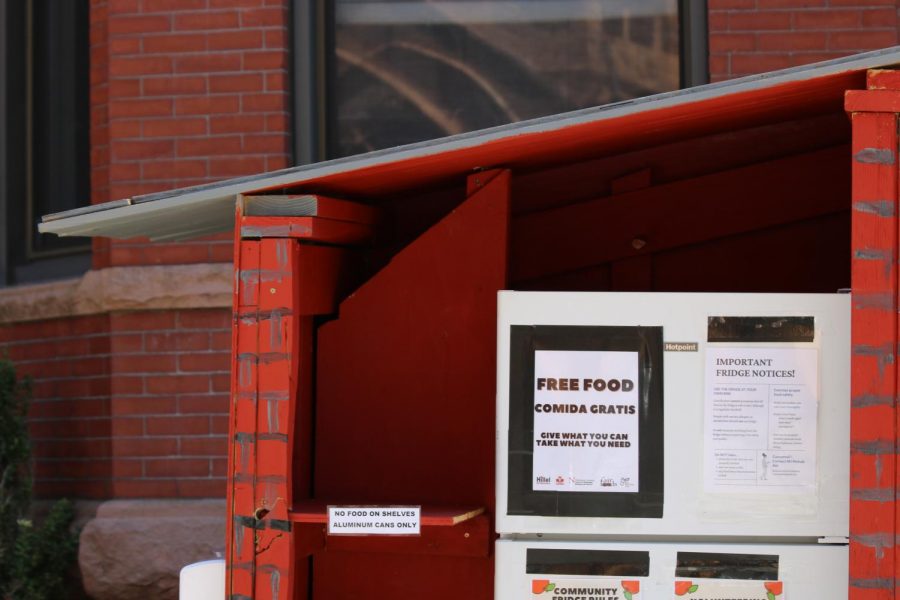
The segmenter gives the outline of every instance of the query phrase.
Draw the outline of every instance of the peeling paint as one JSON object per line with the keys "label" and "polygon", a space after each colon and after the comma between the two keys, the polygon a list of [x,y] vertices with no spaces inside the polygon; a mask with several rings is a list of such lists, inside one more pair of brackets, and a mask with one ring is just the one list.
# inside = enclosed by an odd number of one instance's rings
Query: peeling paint
{"label": "peeling paint", "polygon": [[884,554],[885,549],[894,545],[888,534],[877,534],[851,535],[851,541],[858,544],[874,549],[876,558],[879,560],[884,558]]}
{"label": "peeling paint", "polygon": [[884,273],[885,277],[888,277],[895,262],[893,249],[885,250],[886,249],[865,248],[863,249],[858,249],[854,251],[854,258],[861,260],[884,261]]}
{"label": "peeling paint", "polygon": [[895,211],[894,202],[887,200],[873,200],[871,201],[860,201],[853,204],[853,208],[858,212],[873,214],[883,217],[893,217]]}
{"label": "peeling paint", "polygon": [[273,311],[270,317],[270,347],[273,349],[281,349],[283,345],[282,326],[282,317],[280,313],[281,312]]}
{"label": "peeling paint", "polygon": [[271,596],[272,600],[278,600],[279,596],[280,588],[280,573],[277,569],[273,569],[270,575],[270,580]]}
{"label": "peeling paint", "polygon": [[257,479],[254,475],[242,473],[235,473],[232,478],[235,483],[242,483],[255,484]]}
{"label": "peeling paint", "polygon": [[262,321],[270,319],[276,314],[280,317],[289,316],[293,314],[292,310],[286,307],[278,307],[270,310],[262,310],[254,309],[240,313],[239,317],[242,322],[248,325],[252,325],[258,321]]}
{"label": "peeling paint", "polygon": [[238,522],[238,518],[235,516],[235,525],[234,529],[235,543],[235,547],[239,553],[243,545],[244,535],[244,529],[242,525]]}
{"label": "peeling paint", "polygon": [[236,395],[237,398],[244,400],[248,400],[255,404],[258,400],[258,394],[256,390],[239,390]]}
{"label": "peeling paint", "polygon": [[855,257],[862,260],[893,260],[893,251],[891,250],[866,248],[864,249],[857,249],[854,253]]}
{"label": "peeling paint", "polygon": [[852,408],[863,408],[873,406],[893,406],[894,402],[894,397],[889,395],[863,394],[852,397],[851,404]]}
{"label": "peeling paint", "polygon": [[878,367],[879,377],[884,378],[884,372],[887,366],[894,363],[894,354],[890,345],[879,346],[861,345],[857,345],[852,348],[853,355],[862,356],[872,356],[877,359]]}
{"label": "peeling paint", "polygon": [[249,305],[253,303],[255,293],[257,292],[259,281],[258,271],[242,271],[240,273],[240,278],[243,284],[243,288],[241,296],[242,300],[242,304]]}
{"label": "peeling paint", "polygon": [[878,502],[881,503],[894,502],[895,498],[895,490],[888,488],[869,488],[865,489],[851,490],[851,498],[857,500]]}
{"label": "peeling paint", "polygon": [[249,225],[245,225],[240,228],[242,238],[249,238],[282,237],[289,237],[291,232],[290,225],[253,226]]}
{"label": "peeling paint", "polygon": [[854,160],[860,163],[865,164],[890,165],[894,165],[894,154],[890,148],[863,148],[854,155]]}
{"label": "peeling paint", "polygon": [[275,352],[257,353],[247,353],[241,353],[237,355],[237,360],[248,364],[269,364],[281,361],[290,360],[291,356],[291,353]]}
{"label": "peeling paint", "polygon": [[287,268],[289,255],[289,242],[285,239],[281,239],[276,242],[276,257],[279,267],[283,268]]}
{"label": "peeling paint", "polygon": [[235,434],[235,440],[238,444],[241,452],[240,462],[242,471],[246,471],[248,467],[250,454],[249,453],[249,444],[254,443],[253,434],[239,432]]}
{"label": "peeling paint", "polygon": [[267,352],[259,355],[258,360],[259,364],[270,364],[276,362],[290,360],[292,354],[281,352]]}
{"label": "peeling paint", "polygon": [[853,587],[865,589],[886,589],[890,590],[894,589],[894,579],[886,578],[864,579],[850,577],[850,586]]}
{"label": "peeling paint", "polygon": [[271,433],[280,433],[279,402],[288,402],[289,396],[286,391],[270,391],[262,393],[262,398],[265,403],[266,401],[268,431]]}
{"label": "peeling paint", "polygon": [[870,455],[893,455],[895,451],[895,447],[893,441],[883,440],[878,440],[871,442],[851,442],[851,451],[856,453]]}
{"label": "peeling paint", "polygon": [[252,380],[253,372],[253,363],[249,359],[253,355],[239,354],[236,358],[238,365],[238,382],[241,387],[245,387],[249,386]]}
{"label": "peeling paint", "polygon": [[267,410],[267,420],[269,432],[275,433],[279,431],[279,422],[278,405],[276,399],[268,398],[266,402]]}
{"label": "peeling paint", "polygon": [[276,282],[281,283],[284,279],[292,277],[292,272],[288,270],[279,270],[258,269],[254,270],[241,270],[240,275],[241,281],[246,285],[257,285],[263,282]]}
{"label": "peeling paint", "polygon": [[267,475],[261,475],[256,478],[256,481],[261,482],[270,482],[276,484],[282,484],[286,483],[286,477],[282,475],[274,475],[271,474]]}
{"label": "peeling paint", "polygon": [[[895,310],[895,302],[894,295],[890,293],[861,293],[859,294],[853,294],[852,299],[853,305],[855,309],[870,309]],[[892,265],[889,264],[885,266],[888,276]]]}

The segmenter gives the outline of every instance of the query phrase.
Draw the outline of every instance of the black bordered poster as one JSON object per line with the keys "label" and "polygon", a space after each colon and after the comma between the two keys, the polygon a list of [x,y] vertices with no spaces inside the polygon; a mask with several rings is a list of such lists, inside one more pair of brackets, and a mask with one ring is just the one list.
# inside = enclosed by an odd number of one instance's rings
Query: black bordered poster
{"label": "black bordered poster", "polygon": [[511,327],[509,470],[508,514],[556,516],[663,517],[663,412],[662,327],[516,325]]}

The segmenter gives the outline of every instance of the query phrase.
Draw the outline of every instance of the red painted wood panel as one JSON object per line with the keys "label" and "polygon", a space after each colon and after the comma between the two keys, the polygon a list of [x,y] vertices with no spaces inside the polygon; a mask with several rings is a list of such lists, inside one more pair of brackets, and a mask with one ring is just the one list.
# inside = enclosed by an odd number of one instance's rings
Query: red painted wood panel
{"label": "red painted wood panel", "polygon": [[255,314],[242,313],[239,318],[255,325],[258,339],[255,360],[258,378],[254,429],[257,465],[255,471],[254,515],[258,526],[252,533],[255,538],[255,597],[261,600],[294,600],[295,584],[300,583],[299,589],[305,589],[305,573],[294,571],[294,548],[290,532],[285,530],[289,522],[289,511],[293,502],[291,477],[293,473],[294,425],[298,379],[302,364],[311,360],[311,355],[300,355],[300,337],[312,335],[308,317],[297,315],[299,290],[298,265],[299,243],[294,239],[260,239],[259,306]]}
{"label": "red painted wood panel", "polygon": [[668,144],[651,144],[635,151],[605,155],[598,158],[532,171],[516,171],[512,184],[513,216],[610,195],[613,191],[612,181],[624,175],[645,169],[649,169],[652,184],[657,185],[695,178],[789,156],[808,153],[825,148],[847,144],[850,136],[850,124],[845,114],[838,113],[767,124],[756,128],[734,129],[708,136],[680,139]]}
{"label": "red painted wood panel", "polygon": [[[849,209],[850,183],[846,147],[836,147],[617,195],[604,197],[514,218],[511,236],[511,278],[513,282],[542,278],[555,273],[570,271],[646,254],[808,219]],[[635,245],[636,239],[646,243],[642,246]]]}
{"label": "red painted wood panel", "polygon": [[228,593],[274,600],[293,599],[295,578],[305,583],[304,573],[294,570],[294,550],[289,531],[285,531],[292,498],[289,475],[292,471],[294,414],[299,360],[300,335],[311,335],[309,326],[304,327],[296,315],[298,288],[294,274],[297,264],[298,242],[290,239],[239,240],[235,303],[231,427],[228,544],[229,583]]}
{"label": "red painted wood panel", "polygon": [[239,517],[253,514],[254,504],[255,446],[248,441],[255,432],[255,423],[257,374],[253,364],[240,359],[241,356],[254,355],[258,352],[258,341],[255,323],[248,323],[236,318],[241,311],[257,310],[259,302],[260,245],[258,241],[243,241],[236,242],[235,287],[232,359],[232,403],[230,415],[229,463],[227,545],[228,576],[226,594],[253,595],[255,570],[253,533],[248,531]]}
{"label": "red painted wood panel", "polygon": [[[315,498],[332,503],[375,503],[485,506],[491,513],[494,499],[494,411],[496,332],[496,292],[506,284],[509,172],[479,174],[483,184],[467,201],[396,256],[391,262],[341,305],[338,319],[322,326],[318,334],[317,404]],[[384,599],[402,597],[449,599],[464,593],[474,599],[492,598],[493,564],[491,558],[373,554],[330,551],[314,556],[313,597]]]}
{"label": "red painted wood panel", "polygon": [[849,211],[800,222],[680,247],[653,256],[653,291],[702,291],[728,292],[801,293],[831,293],[850,286],[850,215]]}
{"label": "red painted wood panel", "polygon": [[661,107],[655,110],[592,123],[567,126],[561,124],[549,131],[529,132],[469,148],[428,155],[424,153],[409,159],[319,178],[305,183],[305,187],[336,197],[384,198],[410,190],[446,186],[464,173],[470,173],[479,168],[502,167],[517,171],[526,171],[628,152],[654,145],[795,119],[842,112],[844,90],[863,87],[865,74],[847,72],[805,81],[796,81],[683,105]]}
{"label": "red painted wood panel", "polygon": [[895,114],[853,113],[852,168],[853,172],[852,273],[853,300],[852,327],[851,392],[852,396],[851,433],[850,600],[887,600],[895,598],[896,562],[896,408],[897,381],[896,350],[898,337],[896,260],[898,243],[897,197],[897,119]]}

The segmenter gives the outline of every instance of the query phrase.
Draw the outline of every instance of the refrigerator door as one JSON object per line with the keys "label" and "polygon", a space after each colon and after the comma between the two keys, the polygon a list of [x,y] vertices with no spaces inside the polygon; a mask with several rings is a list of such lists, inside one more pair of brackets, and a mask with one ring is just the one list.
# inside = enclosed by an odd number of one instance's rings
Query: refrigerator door
{"label": "refrigerator door", "polygon": [[555,542],[500,540],[496,544],[495,600],[505,600],[578,598],[582,600],[668,600],[672,599],[707,600],[726,598],[739,598],[749,600],[846,600],[848,596],[848,546],[835,546],[795,544],[730,544]]}
{"label": "refrigerator door", "polygon": [[849,535],[850,295],[798,294],[559,293],[501,292],[499,296],[497,410],[497,531],[502,534],[550,534],[604,536],[703,536],[727,541],[802,540]]}

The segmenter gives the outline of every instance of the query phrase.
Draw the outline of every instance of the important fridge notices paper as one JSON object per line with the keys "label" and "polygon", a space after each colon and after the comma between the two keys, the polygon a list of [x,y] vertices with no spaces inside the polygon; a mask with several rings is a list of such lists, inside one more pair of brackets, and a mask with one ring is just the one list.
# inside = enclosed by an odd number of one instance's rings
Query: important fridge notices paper
{"label": "important fridge notices paper", "polygon": [[708,348],[706,355],[706,374],[704,423],[705,487],[707,492],[799,493],[815,485],[816,470],[817,372],[817,350],[812,348]]}
{"label": "important fridge notices paper", "polygon": [[637,352],[607,351],[535,351],[534,409],[533,490],[540,491],[583,492],[617,492],[636,493],[639,489],[639,385],[639,361]]}

